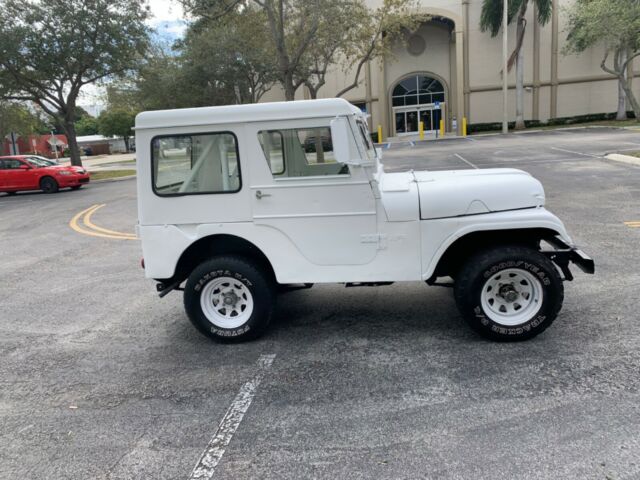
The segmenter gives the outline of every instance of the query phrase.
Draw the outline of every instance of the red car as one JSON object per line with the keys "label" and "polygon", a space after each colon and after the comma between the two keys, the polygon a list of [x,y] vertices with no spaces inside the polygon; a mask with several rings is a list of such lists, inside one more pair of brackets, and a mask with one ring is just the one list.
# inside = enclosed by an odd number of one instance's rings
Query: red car
{"label": "red car", "polygon": [[79,189],[84,184],[90,182],[90,175],[84,168],[75,166],[64,166],[42,157],[31,155],[20,155],[18,156],[8,156],[0,157],[0,192],[6,192],[11,195],[18,191],[33,190],[41,190],[45,193],[55,193],[61,188]]}

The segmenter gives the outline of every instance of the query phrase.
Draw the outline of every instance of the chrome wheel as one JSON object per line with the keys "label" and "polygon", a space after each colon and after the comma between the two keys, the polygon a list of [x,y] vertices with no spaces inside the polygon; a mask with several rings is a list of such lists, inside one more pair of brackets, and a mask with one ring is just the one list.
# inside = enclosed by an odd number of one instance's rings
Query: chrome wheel
{"label": "chrome wheel", "polygon": [[515,326],[525,323],[533,318],[539,311],[543,302],[543,290],[541,282],[531,273],[525,270],[513,268],[503,270],[491,276],[483,285],[481,295],[481,304],[486,316],[496,323],[505,326]]}
{"label": "chrome wheel", "polygon": [[252,314],[254,305],[252,294],[248,287],[242,282],[236,279],[229,277],[219,277],[206,284],[201,293],[200,300],[201,308],[206,317],[211,323],[220,328],[231,329],[238,328],[249,320]]}

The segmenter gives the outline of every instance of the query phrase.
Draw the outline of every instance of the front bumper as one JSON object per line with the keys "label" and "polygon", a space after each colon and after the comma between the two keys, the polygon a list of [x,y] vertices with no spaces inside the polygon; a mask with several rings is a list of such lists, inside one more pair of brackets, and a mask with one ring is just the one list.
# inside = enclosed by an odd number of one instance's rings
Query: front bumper
{"label": "front bumper", "polygon": [[573,276],[569,269],[569,262],[577,265],[584,273],[591,274],[595,274],[595,264],[593,259],[576,247],[568,244],[558,237],[544,239],[556,250],[542,251],[545,254],[558,265],[564,275],[566,280],[573,281]]}
{"label": "front bumper", "polygon": [[90,182],[90,176],[87,172],[87,174],[72,175],[64,176],[59,176],[57,180],[61,188],[67,187],[71,187],[86,184]]}

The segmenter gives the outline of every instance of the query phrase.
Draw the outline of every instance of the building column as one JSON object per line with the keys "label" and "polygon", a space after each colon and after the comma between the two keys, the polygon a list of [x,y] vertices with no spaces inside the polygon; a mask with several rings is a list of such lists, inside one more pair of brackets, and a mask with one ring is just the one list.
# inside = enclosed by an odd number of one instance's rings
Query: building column
{"label": "building column", "polygon": [[470,110],[470,80],[469,57],[469,37],[470,33],[469,24],[469,6],[470,0],[463,0],[463,18],[464,32],[463,51],[464,73],[464,110],[468,121],[470,122],[471,113]]}
{"label": "building column", "polygon": [[[372,82],[371,73],[371,68],[370,61],[367,61],[365,67],[365,102],[368,115],[372,115],[372,87],[371,80]],[[377,126],[374,127],[377,128]]]}
{"label": "building column", "polygon": [[[389,109],[388,111],[389,99],[387,93],[386,64],[385,58],[383,57],[379,59],[380,64],[379,69],[379,75],[378,84],[379,88],[378,99],[378,107],[380,110],[380,123],[382,127],[383,135],[385,139],[390,136],[392,133],[389,128]],[[377,126],[375,126],[376,130]]]}
{"label": "building column", "polygon": [[551,53],[551,80],[550,109],[550,118],[557,118],[558,77],[558,7],[559,9],[558,0],[552,0],[552,30]]}
{"label": "building column", "polygon": [[456,100],[455,105],[456,111],[457,128],[456,135],[462,135],[462,120],[465,116],[464,85],[464,74],[465,70],[464,59],[464,33],[460,26],[456,24],[455,36],[456,34]]}
{"label": "building column", "polygon": [[536,121],[540,120],[539,104],[540,92],[540,25],[537,20],[538,12],[537,4],[534,3],[533,18],[534,18],[533,33],[533,81],[532,104],[532,119]]}

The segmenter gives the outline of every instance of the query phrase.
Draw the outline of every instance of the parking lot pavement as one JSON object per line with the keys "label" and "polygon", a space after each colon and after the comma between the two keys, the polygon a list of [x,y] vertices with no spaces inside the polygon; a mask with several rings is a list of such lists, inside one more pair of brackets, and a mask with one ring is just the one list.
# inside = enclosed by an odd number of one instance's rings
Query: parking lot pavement
{"label": "parking lot pavement", "polygon": [[87,235],[69,228],[71,218],[95,205],[103,205],[89,218],[92,225],[126,235],[132,233],[136,217],[135,181],[94,184],[82,190],[51,195],[32,193],[0,198],[0,478],[111,479],[145,478],[162,479],[189,478],[203,453],[214,452],[217,462],[212,479],[244,478],[623,479],[640,479],[640,368],[639,261],[640,229],[632,226],[640,220],[640,168],[602,159],[604,153],[640,147],[640,134],[624,130],[592,129],[454,140],[384,151],[387,170],[507,167],[524,168],[545,184],[548,207],[563,219],[574,238],[596,260],[596,276],[577,275],[566,287],[565,306],[554,325],[534,340],[513,345],[483,341],[463,325],[449,290],[416,283],[374,288],[350,288],[328,285],[281,295],[274,328],[261,340],[237,345],[219,345],[204,338],[187,322],[179,292],[158,300],[152,282],[143,279],[138,241]]}

